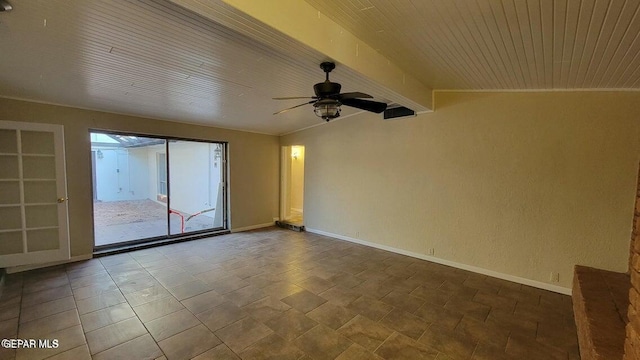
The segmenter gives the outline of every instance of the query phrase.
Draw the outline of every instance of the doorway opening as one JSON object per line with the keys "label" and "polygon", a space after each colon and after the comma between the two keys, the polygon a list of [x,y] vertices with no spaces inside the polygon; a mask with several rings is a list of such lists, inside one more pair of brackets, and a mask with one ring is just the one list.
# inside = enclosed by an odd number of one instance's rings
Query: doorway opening
{"label": "doorway opening", "polygon": [[279,225],[299,231],[304,230],[304,175],[305,153],[305,147],[300,145],[282,146],[281,189],[281,204]]}
{"label": "doorway opening", "polygon": [[94,236],[96,250],[102,250],[117,246],[128,245],[177,237],[200,236],[228,229],[226,213],[226,143],[191,140],[97,131],[91,131],[90,135],[92,152]]}

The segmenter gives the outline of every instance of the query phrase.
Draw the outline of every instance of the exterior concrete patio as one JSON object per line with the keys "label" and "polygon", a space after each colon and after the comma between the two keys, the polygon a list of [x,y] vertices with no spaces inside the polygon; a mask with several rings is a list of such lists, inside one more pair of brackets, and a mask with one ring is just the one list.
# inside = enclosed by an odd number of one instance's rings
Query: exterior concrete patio
{"label": "exterior concrete patio", "polygon": [[[114,201],[106,202],[94,202],[94,228],[95,246],[103,246],[122,242],[168,235],[167,234],[167,209],[165,205],[147,199],[143,200]],[[199,215],[186,222],[186,218],[192,214],[182,213],[185,218],[184,232],[197,231],[213,227],[214,219],[206,214]],[[181,218],[175,214],[170,214],[171,235],[181,234]]]}

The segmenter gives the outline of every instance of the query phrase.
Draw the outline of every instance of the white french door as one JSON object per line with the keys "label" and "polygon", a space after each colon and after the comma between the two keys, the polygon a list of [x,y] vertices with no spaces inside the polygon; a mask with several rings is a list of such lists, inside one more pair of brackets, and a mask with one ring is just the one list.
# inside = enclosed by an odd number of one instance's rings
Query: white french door
{"label": "white french door", "polygon": [[0,268],[65,260],[70,258],[68,226],[68,218],[63,129],[62,125],[0,121]]}

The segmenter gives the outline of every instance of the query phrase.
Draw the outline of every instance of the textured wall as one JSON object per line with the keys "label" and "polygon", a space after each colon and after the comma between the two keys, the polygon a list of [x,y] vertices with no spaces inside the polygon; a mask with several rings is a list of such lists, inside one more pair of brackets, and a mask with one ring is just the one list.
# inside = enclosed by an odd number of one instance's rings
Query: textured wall
{"label": "textured wall", "polygon": [[234,229],[272,222],[274,217],[278,217],[279,165],[279,137],[265,135],[128,116],[13,100],[0,98],[0,120],[64,124],[68,192],[69,198],[69,220],[72,256],[91,254],[93,250],[92,194],[90,140],[89,129],[112,130],[154,135],[161,135],[229,142],[231,228]]}
{"label": "textured wall", "polygon": [[640,172],[638,178],[638,184],[633,222],[633,228],[631,240],[629,263],[629,271],[631,279],[631,288],[629,292],[629,299],[630,303],[628,311],[629,322],[626,327],[626,332],[625,353],[624,360],[633,360],[640,359],[640,318],[638,312],[640,309]]}
{"label": "textured wall", "polygon": [[[282,137],[281,145],[305,144],[305,225],[310,228],[422,254],[433,248],[438,258],[569,289],[575,264],[623,272],[627,270],[630,226],[640,150],[640,92],[534,92],[512,93],[436,92],[436,112],[384,122],[380,115],[368,114],[351,117]],[[559,282],[550,282],[552,272],[559,273]]]}

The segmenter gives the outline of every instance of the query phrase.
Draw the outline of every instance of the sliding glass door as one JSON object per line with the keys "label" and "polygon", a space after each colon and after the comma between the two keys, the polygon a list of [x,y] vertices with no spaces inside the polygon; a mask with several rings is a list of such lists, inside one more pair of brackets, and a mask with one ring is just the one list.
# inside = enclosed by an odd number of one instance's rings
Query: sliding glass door
{"label": "sliding glass door", "polygon": [[100,248],[109,246],[188,235],[201,234],[226,229],[224,182],[226,175],[224,161],[226,148],[224,143],[183,140],[103,132],[91,132],[93,172],[95,247]]}
{"label": "sliding glass door", "polygon": [[168,144],[169,154],[169,183],[171,218],[169,233],[173,235],[189,232],[215,229],[223,226],[223,168],[222,164],[223,152],[223,144],[177,140],[170,140]]}

